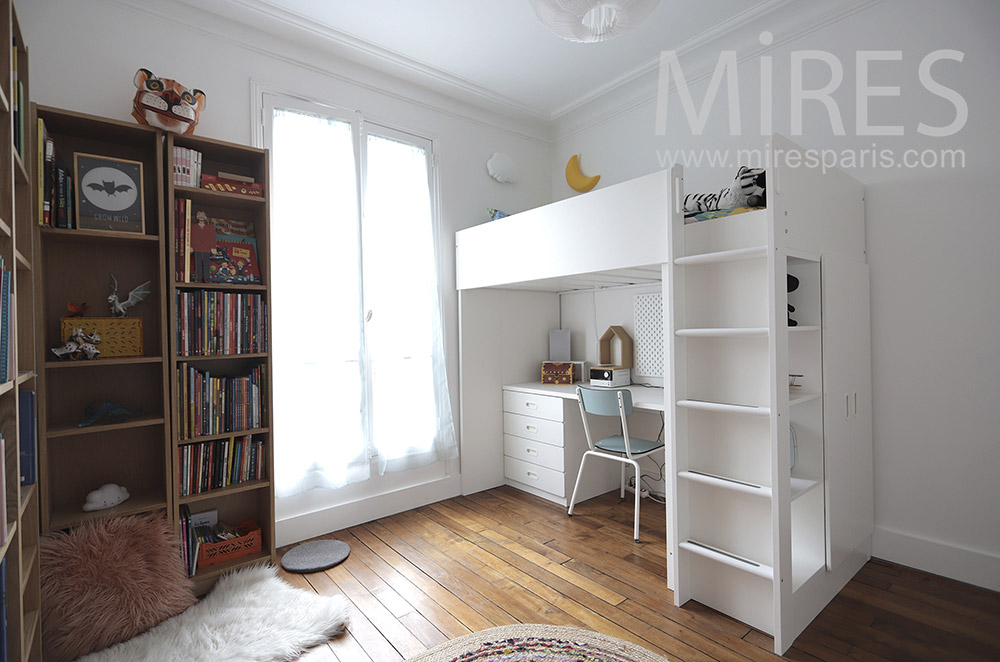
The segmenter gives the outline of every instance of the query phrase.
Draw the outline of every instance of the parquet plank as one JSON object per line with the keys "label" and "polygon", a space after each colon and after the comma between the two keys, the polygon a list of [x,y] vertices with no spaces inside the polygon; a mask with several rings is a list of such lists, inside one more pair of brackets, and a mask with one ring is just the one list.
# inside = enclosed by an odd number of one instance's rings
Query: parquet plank
{"label": "parquet plank", "polygon": [[[299,658],[305,662],[390,662],[408,657],[451,638],[503,624],[537,622],[583,626],[632,641],[677,662],[769,662],[775,659],[772,637],[693,601],[676,608],[666,584],[665,514],[661,504],[642,502],[639,544],[631,541],[632,501],[619,502],[616,491],[579,504],[572,518],[561,507],[506,486],[421,507],[329,535],[349,542],[353,553],[341,566],[307,576],[281,574],[291,585],[327,594],[344,593],[351,602],[352,622],[347,632]],[[803,633],[782,659],[804,662],[916,662],[950,660],[981,662],[1000,660],[1000,594],[878,560],[871,560]]]}
{"label": "parquet plank", "polygon": [[[349,620],[348,631],[364,652],[374,662],[392,662],[404,658],[388,640],[358,607],[350,597],[346,596],[349,601]],[[316,591],[323,594],[344,594],[343,590],[332,578],[328,572],[309,573],[308,579]],[[334,652],[340,657],[340,651],[333,645]],[[339,636],[332,641],[339,641]]]}
{"label": "parquet plank", "polygon": [[[352,528],[352,533],[396,572],[407,580],[449,614],[464,628],[472,632],[480,631],[496,625],[462,600],[457,591],[450,590],[425,573],[390,546],[376,536],[365,526]],[[460,634],[450,636],[462,636]]]}
{"label": "parquet plank", "polygon": [[[377,576],[396,591],[398,595],[410,605],[413,610],[424,616],[438,630],[449,639],[469,634],[472,630],[464,625],[441,604],[397,571],[363,542],[362,538],[364,534],[356,529],[341,533],[339,538],[351,545],[352,554],[363,563]],[[447,600],[447,591],[428,578],[427,583],[430,591],[449,606],[458,599]]]}

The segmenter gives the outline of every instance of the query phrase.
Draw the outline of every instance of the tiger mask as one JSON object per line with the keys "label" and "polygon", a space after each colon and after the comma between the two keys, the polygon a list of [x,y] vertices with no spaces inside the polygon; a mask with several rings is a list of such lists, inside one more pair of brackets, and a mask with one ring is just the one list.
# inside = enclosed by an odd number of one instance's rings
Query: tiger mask
{"label": "tiger mask", "polygon": [[192,134],[197,124],[200,112],[206,106],[206,96],[201,90],[195,89],[190,91],[172,79],[159,78],[147,69],[140,68],[135,75],[133,82],[138,91],[134,97],[132,115],[139,123],[181,134]]}

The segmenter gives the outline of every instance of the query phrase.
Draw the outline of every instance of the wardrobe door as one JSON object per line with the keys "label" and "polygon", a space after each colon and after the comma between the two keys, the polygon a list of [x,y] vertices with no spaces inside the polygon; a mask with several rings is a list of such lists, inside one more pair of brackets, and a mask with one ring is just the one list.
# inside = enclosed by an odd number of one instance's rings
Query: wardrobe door
{"label": "wardrobe door", "polygon": [[872,459],[869,281],[867,265],[823,256],[822,265],[823,317],[824,427],[824,442],[826,514],[826,566],[832,571],[860,544],[873,533],[873,482]]}

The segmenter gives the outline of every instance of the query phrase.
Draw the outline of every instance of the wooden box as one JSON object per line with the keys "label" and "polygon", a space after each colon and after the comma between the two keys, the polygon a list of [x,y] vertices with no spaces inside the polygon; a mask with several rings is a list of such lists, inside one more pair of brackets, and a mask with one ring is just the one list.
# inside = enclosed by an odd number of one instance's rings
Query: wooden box
{"label": "wooden box", "polygon": [[260,552],[262,548],[262,537],[260,528],[254,521],[248,520],[236,527],[239,537],[215,543],[201,543],[198,548],[197,568],[199,568],[228,561],[248,555]]}
{"label": "wooden box", "polygon": [[142,318],[86,317],[62,317],[61,322],[61,342],[69,341],[75,328],[82,328],[85,334],[89,334],[96,330],[102,340],[95,345],[100,352],[96,359],[119,357],[138,357],[143,355],[142,336]]}
{"label": "wooden box", "polygon": [[578,362],[555,362],[547,361],[542,363],[541,374],[541,382],[544,384],[572,384],[582,380],[582,364]]}

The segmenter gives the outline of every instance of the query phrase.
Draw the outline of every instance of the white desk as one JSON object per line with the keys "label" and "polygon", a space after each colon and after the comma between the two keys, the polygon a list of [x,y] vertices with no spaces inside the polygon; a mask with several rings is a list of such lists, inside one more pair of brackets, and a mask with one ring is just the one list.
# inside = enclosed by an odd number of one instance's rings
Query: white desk
{"label": "white desk", "polygon": [[[504,475],[508,484],[566,507],[587,445],[577,402],[576,385],[554,385],[535,382],[503,386]],[[579,502],[619,488],[620,472],[612,463],[589,463],[580,487]],[[664,389],[656,387],[630,386],[635,410],[664,412]],[[603,421],[590,419],[592,433],[600,437],[616,433],[618,423],[610,419]]]}
{"label": "white desk", "polygon": [[[549,395],[577,401],[576,387],[581,386],[585,388],[590,387],[586,382],[570,385],[564,385],[544,384],[536,382],[510,385],[504,385],[504,390],[510,390],[539,395]],[[664,412],[664,389],[660,387],[645,387],[637,385],[626,387],[632,394],[634,409]],[[608,388],[604,390],[620,390]]]}

